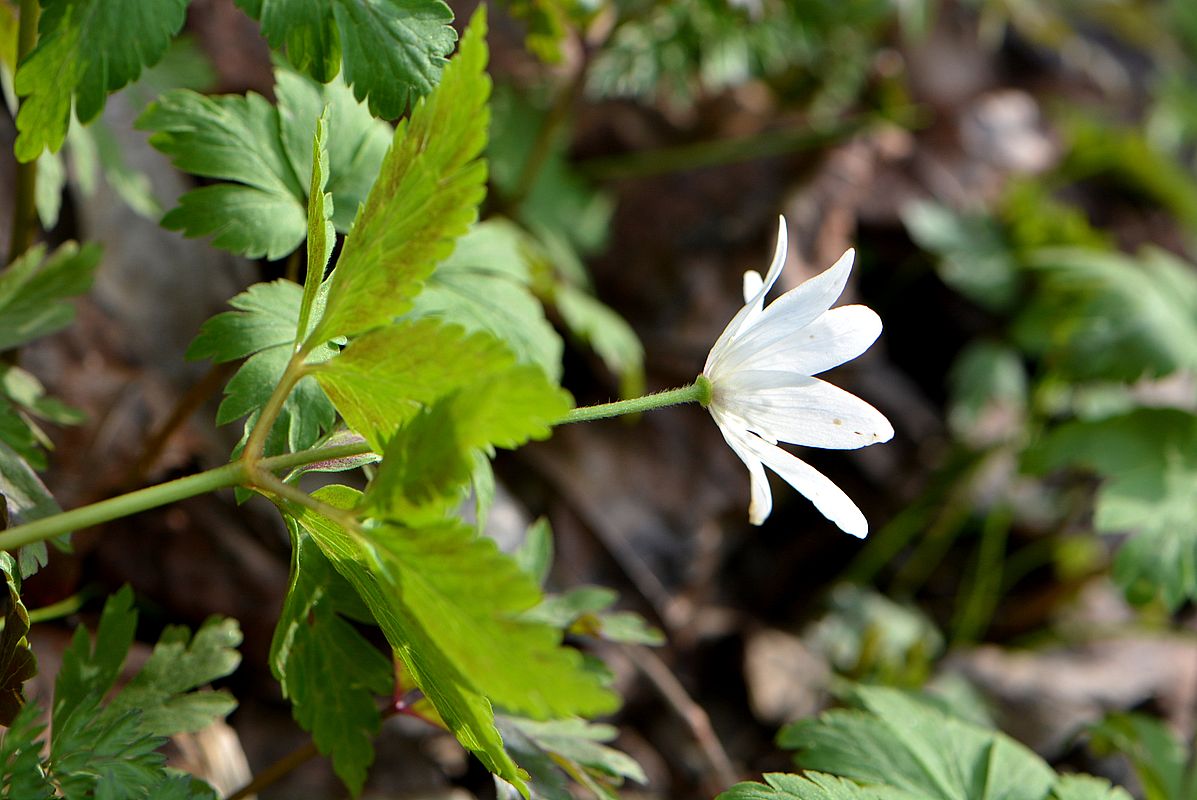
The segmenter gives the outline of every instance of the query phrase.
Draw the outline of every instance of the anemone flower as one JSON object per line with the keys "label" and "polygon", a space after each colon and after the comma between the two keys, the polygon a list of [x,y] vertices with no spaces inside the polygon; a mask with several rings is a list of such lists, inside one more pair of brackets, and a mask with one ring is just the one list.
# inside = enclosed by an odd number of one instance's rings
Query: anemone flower
{"label": "anemone flower", "polygon": [[828,478],[781,447],[777,442],[831,449],[853,449],[890,440],[894,428],[880,412],[853,395],[813,376],[861,355],[879,336],[883,324],[875,312],[861,304],[830,308],[843,291],[855,256],[850,248],[831,268],[788,291],[765,308],[764,298],[780,276],[787,255],[787,225],[782,216],[773,260],[764,279],[754,270],[744,274],[745,306],[734,316],[711,350],[702,373],[711,386],[708,408],[729,446],[749,469],[751,487],[750,522],[760,525],[772,511],[772,497],[764,466],[768,467],[811,501],[821,513],[849,534],[863,538],[869,529],[865,517],[849,497]]}

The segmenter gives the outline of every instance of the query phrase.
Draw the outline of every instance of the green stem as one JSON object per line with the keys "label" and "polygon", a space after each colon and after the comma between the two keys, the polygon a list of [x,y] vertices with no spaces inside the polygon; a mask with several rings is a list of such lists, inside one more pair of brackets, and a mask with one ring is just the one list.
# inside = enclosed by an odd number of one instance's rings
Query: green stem
{"label": "green stem", "polygon": [[255,465],[262,459],[268,435],[283,407],[287,398],[297,382],[303,377],[305,367],[304,360],[306,355],[302,350],[293,354],[273,392],[264,406],[246,443],[242,458],[247,464]]}
{"label": "green stem", "polygon": [[[90,527],[204,493],[237,485],[252,485],[250,470],[244,461],[239,460],[217,468],[50,516],[8,529],[0,534],[0,550],[13,550],[21,546]],[[262,459],[256,463],[256,470],[262,474],[316,462],[359,455],[369,451],[368,445],[360,443],[313,449]]]}
{"label": "green stem", "polygon": [[711,384],[706,377],[700,375],[693,384],[683,387],[651,394],[643,397],[597,405],[575,408],[555,424],[569,424],[637,413],[669,406],[693,402],[697,402],[706,407],[711,401]]}
{"label": "green stem", "polygon": [[[12,262],[28,248],[32,240],[36,219],[36,198],[37,158],[25,163],[18,163],[15,182],[12,225],[8,262]],[[40,11],[38,0],[20,0],[17,46],[17,67],[35,46],[37,39],[37,28]]]}

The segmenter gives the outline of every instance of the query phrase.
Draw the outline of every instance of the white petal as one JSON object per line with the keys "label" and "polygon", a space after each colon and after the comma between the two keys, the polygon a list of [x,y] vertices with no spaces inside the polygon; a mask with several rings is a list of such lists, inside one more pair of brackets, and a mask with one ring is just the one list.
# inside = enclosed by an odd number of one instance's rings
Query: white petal
{"label": "white petal", "polygon": [[712,406],[746,421],[749,429],[768,440],[829,449],[854,449],[889,440],[893,435],[892,425],[880,412],[861,399],[820,379],[778,371],[738,371],[713,384]]}
{"label": "white petal", "polygon": [[[712,348],[706,361],[709,367],[717,357],[743,329],[752,324],[753,320],[760,316],[765,296],[778,279],[785,264],[788,244],[787,226],[784,217],[779,217],[779,230],[773,260],[766,276],[755,293],[750,297],[746,297],[746,303],[728,324]],[[745,274],[745,287],[747,288],[750,278]]]}
{"label": "white petal", "polygon": [[743,293],[746,304],[751,303],[753,299],[760,291],[764,284],[763,278],[761,277],[760,273],[754,270],[745,271],[743,278]]}
{"label": "white petal", "polygon": [[750,438],[751,434],[744,433],[733,421],[729,421],[719,412],[712,408],[712,416],[728,444],[748,469],[750,477],[750,499],[749,514],[750,524],[761,525],[772,511],[772,496],[768,481],[760,460],[750,450],[744,439]]}
{"label": "white petal", "polygon": [[823,515],[847,533],[863,539],[868,533],[868,523],[863,514],[848,496],[828,478],[804,462],[780,448],[753,437],[746,437],[742,443],[751,455],[755,456],[799,492],[808,498]]}
{"label": "white petal", "polygon": [[778,318],[771,325],[759,324],[737,339],[713,367],[718,376],[740,370],[782,370],[802,375],[814,375],[853,359],[868,349],[881,333],[882,325],[879,316],[866,306],[852,305],[831,309],[804,327],[794,328],[790,320]]}

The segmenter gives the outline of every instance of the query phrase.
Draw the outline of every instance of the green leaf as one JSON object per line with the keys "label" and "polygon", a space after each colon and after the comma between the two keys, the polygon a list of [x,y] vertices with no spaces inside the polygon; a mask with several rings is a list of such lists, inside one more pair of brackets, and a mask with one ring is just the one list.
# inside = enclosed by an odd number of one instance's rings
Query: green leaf
{"label": "green leaf", "polygon": [[[187,352],[188,359],[207,358],[220,363],[250,356],[225,387],[225,398],[217,412],[217,424],[224,424],[249,415],[246,432],[252,429],[257,413],[274,391],[292,354],[304,289],[289,281],[255,284],[229,301],[236,310],[219,314],[206,321]],[[266,449],[269,454],[310,448],[335,422],[335,409],[314,379],[304,376],[288,397],[271,433]],[[325,346],[317,349],[308,359],[315,361],[331,358],[338,352],[337,348]]]}
{"label": "green leaf", "polygon": [[1175,608],[1187,599],[1197,598],[1197,416],[1171,409],[1141,409],[1105,420],[1073,422],[1057,427],[1028,454],[1026,468],[1040,472],[1068,465],[1094,470],[1105,479],[1097,494],[1093,526],[1104,534],[1134,534],[1124,542],[1116,557],[1113,576],[1137,601],[1159,595],[1169,608]]}
{"label": "green leaf", "polygon": [[543,586],[551,568],[554,549],[552,528],[547,518],[540,517],[527,530],[523,540],[513,556],[519,567],[539,585]]}
{"label": "green leaf", "polygon": [[159,0],[150,4],[139,0],[43,0],[37,45],[22,62],[13,80],[16,93],[23,98],[16,122],[19,133],[14,149],[19,160],[26,163],[38,157],[45,147],[57,152],[67,135],[73,102],[76,117],[85,124],[99,115],[109,94],[137,78],[143,68],[158,61],[184,23],[187,0]]}
{"label": "green leaf", "polygon": [[[617,700],[583,664],[579,652],[561,646],[561,633],[549,627],[520,620],[517,615],[538,603],[540,596],[535,583],[488,538],[480,537],[468,528],[450,521],[420,529],[381,524],[368,528],[359,539],[311,511],[298,510],[298,522],[311,533],[332,563],[362,594],[407,669],[466,747],[486,753],[493,772],[518,785],[521,779],[508,768],[506,754],[500,760],[485,742],[498,740],[489,712],[480,718],[481,707],[473,701],[463,716],[463,704],[473,695],[535,717],[610,712]],[[341,487],[322,489],[313,496],[342,508],[357,505],[357,493]]]}
{"label": "green leaf", "polygon": [[798,750],[796,761],[805,769],[831,773],[865,783],[889,787],[930,800],[977,800],[981,798],[1002,798],[1006,800],[1043,800],[1057,778],[1049,766],[1028,749],[1003,734],[951,717],[927,702],[892,689],[862,686],[855,689],[855,698],[864,708],[860,711],[834,710],[813,719],[803,719],[784,728],[777,737],[780,746]]}
{"label": "green leaf", "polygon": [[[10,526],[20,524],[60,513],[61,509],[35,472],[19,454],[0,441],[0,491],[6,502],[6,516]],[[18,566],[22,577],[30,576],[47,563],[48,555],[45,541],[22,546],[18,552]],[[67,547],[67,537],[60,537],[52,541],[61,548]]]}
{"label": "green leaf", "polygon": [[376,697],[391,695],[394,682],[392,664],[340,615],[339,598],[352,594],[341,575],[335,572],[310,535],[292,528],[291,584],[273,639],[270,658],[271,667],[301,726],[311,732],[319,750],[332,758],[336,772],[354,795],[360,794],[369,767],[374,758],[373,742],[382,722]]}
{"label": "green leaf", "polygon": [[37,674],[37,661],[27,637],[30,627],[28,613],[21,599],[19,589],[19,577],[16,573],[16,563],[7,552],[0,555],[0,569],[3,573],[7,590],[7,598],[4,604],[4,626],[0,634],[0,725],[12,725],[25,704],[23,684]]}
{"label": "green leaf", "polygon": [[741,782],[717,796],[716,800],[903,800],[907,798],[914,800],[913,796],[887,788],[881,790],[870,787],[863,787],[844,779],[816,772],[808,772],[802,776],[782,773],[770,773],[763,776],[765,783]]}
{"label": "green leaf", "polygon": [[1060,776],[1052,791],[1052,797],[1056,800],[1132,800],[1130,793],[1120,787],[1112,787],[1108,780],[1087,775],[1073,774]]}
{"label": "green leaf", "polygon": [[236,708],[236,702],[227,691],[191,691],[234,672],[241,661],[236,648],[243,640],[237,621],[226,618],[210,617],[193,636],[185,626],[168,626],[161,635],[150,657],[138,673],[109,705],[110,712],[117,713],[127,709],[141,711],[140,725],[142,730],[159,736],[198,731],[217,718],[222,718]]}
{"label": "green leaf", "polygon": [[46,258],[44,245],[36,245],[11,264],[0,276],[0,350],[8,350],[66,327],[74,318],[74,308],[68,299],[86,293],[91,285],[94,269],[99,260],[100,248],[92,243],[81,248],[73,242],[67,242]]}
{"label": "green leaf", "polygon": [[1137,260],[1119,253],[1073,249],[1047,249],[1030,256],[1031,266],[1040,273],[1043,283],[1030,307],[1020,316],[1015,332],[1025,348],[1043,357],[1050,366],[1075,380],[1098,379],[1133,381],[1146,376],[1158,376],[1197,366],[1197,280],[1190,266],[1158,249],[1144,250]]}
{"label": "green leaf", "polygon": [[454,490],[467,484],[474,473],[474,455],[491,451],[494,446],[512,449],[531,439],[545,439],[551,434],[551,425],[567,413],[571,405],[569,395],[551,383],[537,367],[517,366],[504,370],[477,374],[474,380],[438,401],[404,426],[384,448],[383,460],[364,500],[364,506],[387,515],[400,515],[441,498],[453,500]]}
{"label": "green leaf", "polygon": [[[351,584],[371,611],[405,669],[431,702],[445,723],[463,746],[473,752],[490,771],[526,793],[525,775],[506,752],[495,724],[491,703],[471,685],[447,656],[437,648],[421,625],[407,614],[398,599],[392,583],[379,573],[378,560],[362,540],[329,519],[306,509],[291,509],[296,522],[311,535],[333,567]],[[352,508],[358,501],[359,493],[347,487],[332,486],[317,491],[313,497],[340,508]]]}
{"label": "green leaf", "polygon": [[612,779],[612,785],[617,786],[627,779],[646,784],[647,778],[642,767],[629,755],[604,744],[615,739],[618,734],[617,729],[610,725],[594,724],[578,718],[539,721],[516,717],[503,717],[504,729],[515,728],[545,752],[553,755],[559,764],[563,760],[585,769],[594,775]]}
{"label": "green leaf", "polygon": [[173,90],[164,94],[139,117],[136,127],[152,131],[149,142],[171,158],[177,168],[204,177],[227,181],[188,192],[161,223],[188,236],[213,235],[213,245],[251,257],[281,258],[300,246],[305,237],[316,122],[328,108],[329,161],[326,186],[340,212],[332,218],[337,229],[346,232],[379,167],[391,132],[388,125],[372,118],[340,81],[322,87],[280,66],[276,71],[277,108],[258,95],[208,97],[186,89]]}
{"label": "green leaf", "polygon": [[1093,748],[1102,756],[1112,750],[1123,753],[1130,759],[1146,800],[1183,800],[1192,796],[1194,773],[1190,767],[1191,751],[1161,720],[1139,713],[1112,713],[1090,730]]}
{"label": "green leaf", "polygon": [[333,202],[331,195],[325,192],[328,182],[329,158],[326,144],[328,111],[327,106],[318,121],[313,143],[313,152],[308,204],[307,237],[307,257],[302,299],[298,315],[296,339],[303,339],[307,333],[313,309],[322,286],[327,265],[336,241],[334,227],[331,221]]}
{"label": "green leaf", "polygon": [[0,737],[0,787],[7,789],[6,798],[27,800],[53,800],[57,795],[42,767],[41,759],[42,743],[39,738],[46,727],[40,722],[41,710],[35,702],[24,706]]}
{"label": "green leaf", "polygon": [[350,427],[362,434],[377,452],[381,452],[398,429],[427,407],[458,390],[514,370],[511,354],[495,339],[483,333],[467,334],[455,326],[444,325],[431,318],[380,328],[355,340],[336,358],[314,367],[312,371]]}
{"label": "green leaf", "polygon": [[902,212],[902,220],[909,234],[920,247],[938,256],[937,269],[943,282],[982,307],[994,311],[1009,311],[1018,298],[1020,286],[1017,260],[1001,224],[990,216],[960,214],[934,203],[918,202],[906,205]]}
{"label": "green leaf", "polygon": [[304,347],[363,332],[383,324],[408,311],[424,280],[453,249],[453,242],[467,231],[485,191],[486,163],[479,157],[486,143],[490,81],[486,73],[485,15],[479,11],[469,25],[457,56],[451,61],[437,90],[415,106],[410,117],[399,125],[375,183],[334,268],[326,311]]}
{"label": "green leaf", "polygon": [[611,612],[607,610],[618,600],[618,593],[605,587],[583,586],[574,588],[560,595],[546,595],[540,604],[523,615],[524,619],[543,623],[567,631],[572,634],[593,636],[604,640],[658,646],[665,642],[664,634],[659,630],[648,625],[640,615],[629,612]]}
{"label": "green leaf", "polygon": [[343,60],[345,79],[361,102],[368,100],[373,115],[389,119],[400,117],[414,98],[430,93],[440,78],[446,56],[451,50],[456,36],[449,24],[454,15],[441,0],[326,0],[317,4],[303,0],[237,0],[238,6],[261,23],[262,33],[274,48],[285,49],[290,61],[318,81],[327,82],[339,72]]}
{"label": "green leaf", "polygon": [[476,225],[458,241],[454,252],[436,268],[415,300],[411,316],[434,316],[472,331],[486,331],[503,341],[521,362],[536,364],[552,379],[559,379],[561,368],[562,341],[544,315],[541,304],[528,288],[531,278],[521,232],[511,222],[491,220]]}

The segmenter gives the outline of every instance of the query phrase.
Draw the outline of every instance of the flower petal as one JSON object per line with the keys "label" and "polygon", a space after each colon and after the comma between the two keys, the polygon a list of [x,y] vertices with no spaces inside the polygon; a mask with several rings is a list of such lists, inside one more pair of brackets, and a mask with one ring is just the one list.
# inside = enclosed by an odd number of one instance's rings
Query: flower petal
{"label": "flower petal", "polygon": [[712,348],[707,360],[707,366],[711,365],[721,352],[734,340],[741,330],[753,324],[753,320],[762,313],[764,298],[780,276],[786,260],[788,241],[787,225],[784,217],[779,216],[779,230],[773,259],[766,276],[752,296],[747,296],[750,284],[757,285],[746,272],[744,280],[746,303],[728,324]]}
{"label": "flower petal", "polygon": [[746,421],[748,429],[768,440],[829,449],[853,449],[890,440],[894,430],[885,416],[860,398],[817,378],[772,370],[753,371],[741,370],[713,383],[712,407]]}
{"label": "flower petal", "polygon": [[880,334],[882,326],[879,316],[869,308],[858,304],[831,309],[804,327],[795,328],[790,320],[781,317],[770,325],[758,324],[738,338],[713,367],[717,375],[708,377],[715,381],[719,375],[741,370],[782,370],[802,375],[814,375],[858,357],[870,347]]}
{"label": "flower petal", "polygon": [[753,454],[744,440],[752,435],[744,432],[732,421],[725,418],[719,411],[712,409],[712,415],[727,443],[748,469],[750,478],[750,494],[749,519],[752,525],[761,525],[771,512],[773,503],[770,487],[760,459]]}
{"label": "flower petal", "polygon": [[781,477],[796,490],[808,498],[823,515],[847,533],[863,539],[868,533],[868,523],[863,514],[851,499],[827,477],[796,457],[776,446],[750,436],[742,441],[749,454],[753,455]]}

